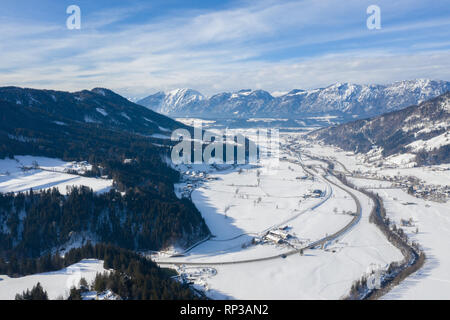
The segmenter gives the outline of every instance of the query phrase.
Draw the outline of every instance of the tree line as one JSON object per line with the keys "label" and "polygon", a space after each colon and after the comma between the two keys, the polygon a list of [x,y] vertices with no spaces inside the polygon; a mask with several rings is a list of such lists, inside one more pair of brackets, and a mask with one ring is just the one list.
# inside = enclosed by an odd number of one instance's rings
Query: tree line
{"label": "tree line", "polygon": [[[103,274],[97,274],[92,286],[93,291],[101,292],[108,289],[117,294],[123,299],[137,299],[141,300],[150,299],[156,300],[165,299],[195,299],[196,297],[188,286],[172,279],[174,273],[167,269],[160,268],[152,261],[132,251],[109,244],[88,244],[83,247],[72,249],[62,257],[57,254],[52,256],[48,255],[34,259],[23,259],[16,261],[15,265],[11,267],[10,263],[0,259],[0,274],[18,275],[22,276],[42,272],[56,271],[76,263],[84,259],[96,259],[104,261],[104,268],[111,271]],[[17,298],[26,300],[44,298],[45,292],[40,284],[31,290],[17,296]],[[74,288],[71,292],[71,298],[80,297],[79,289]]]}
{"label": "tree line", "polygon": [[189,200],[185,199],[172,202],[145,188],[131,188],[124,194],[114,190],[101,194],[97,194],[87,187],[74,187],[64,196],[55,188],[37,193],[32,191],[16,194],[0,194],[0,222],[3,226],[0,230],[0,257],[8,258],[21,257],[37,257],[52,249],[62,245],[77,235],[86,234],[95,235],[96,240],[117,245],[124,248],[139,250],[157,250],[176,242],[187,244],[195,241],[197,237],[207,236],[208,230],[201,216],[196,214],[196,208]]}

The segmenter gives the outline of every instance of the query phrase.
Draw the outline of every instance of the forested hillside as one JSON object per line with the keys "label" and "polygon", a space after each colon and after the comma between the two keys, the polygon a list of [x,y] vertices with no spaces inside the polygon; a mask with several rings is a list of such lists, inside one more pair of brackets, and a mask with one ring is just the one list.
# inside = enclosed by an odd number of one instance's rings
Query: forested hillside
{"label": "forested hillside", "polygon": [[[87,188],[74,189],[66,196],[62,196],[55,190],[38,194],[0,195],[0,255],[17,254],[27,256],[38,256],[55,246],[64,244],[72,234],[81,232],[90,233],[98,240],[113,243],[127,248],[156,250],[172,244],[183,246],[191,244],[207,235],[209,231],[197,209],[189,201],[177,199],[172,186],[179,178],[178,172],[170,168],[165,162],[170,150],[170,140],[153,138],[149,135],[154,132],[160,134],[169,128],[184,127],[182,124],[134,104],[111,92],[100,89],[73,94],[69,93],[13,88],[0,88],[0,158],[22,155],[45,156],[70,161],[89,161],[93,166],[90,176],[107,176],[114,179],[114,188],[109,194],[97,195]],[[107,113],[117,115],[104,122],[79,121],[82,114],[98,113],[98,107]],[[142,126],[133,124],[139,115],[146,118],[138,121]],[[132,121],[120,115],[125,111]],[[125,119],[123,123],[115,120],[120,116]]]}
{"label": "forested hillside", "polygon": [[345,124],[322,129],[312,132],[309,136],[329,144],[335,145],[345,150],[365,153],[376,147],[381,148],[383,157],[399,154],[409,153],[415,156],[415,161],[418,165],[448,163],[450,162],[450,91],[440,96],[415,106],[411,106],[402,110],[392,112],[376,117],[364,120],[359,120]]}
{"label": "forested hillside", "polygon": [[[166,269],[161,269],[153,262],[129,250],[110,245],[100,244],[94,245],[88,244],[82,247],[70,250],[63,258],[58,255],[48,255],[35,259],[23,259],[19,260],[12,258],[8,263],[0,258],[0,274],[7,274],[11,276],[21,276],[59,270],[76,263],[83,259],[94,259],[103,260],[105,269],[114,270],[113,272],[103,275],[97,275],[93,285],[96,290],[101,291],[108,289],[121,296],[122,299],[193,299],[196,297],[187,286],[170,279],[171,273]],[[30,300],[34,297],[28,297]]]}

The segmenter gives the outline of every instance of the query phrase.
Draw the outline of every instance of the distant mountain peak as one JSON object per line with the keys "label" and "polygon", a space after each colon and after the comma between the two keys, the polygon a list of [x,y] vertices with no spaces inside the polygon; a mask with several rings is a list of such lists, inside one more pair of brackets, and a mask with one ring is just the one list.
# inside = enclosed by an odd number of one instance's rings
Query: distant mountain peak
{"label": "distant mountain peak", "polygon": [[153,110],[165,114],[170,114],[178,110],[182,110],[188,106],[191,105],[200,103],[206,99],[206,97],[198,91],[193,89],[185,88],[177,88],[179,89],[174,89],[167,92],[160,92],[156,93],[138,101],[137,103],[142,105],[148,107]]}
{"label": "distant mountain peak", "polygon": [[204,96],[198,91],[193,89],[187,88],[177,88],[164,93],[167,95],[193,95]]}

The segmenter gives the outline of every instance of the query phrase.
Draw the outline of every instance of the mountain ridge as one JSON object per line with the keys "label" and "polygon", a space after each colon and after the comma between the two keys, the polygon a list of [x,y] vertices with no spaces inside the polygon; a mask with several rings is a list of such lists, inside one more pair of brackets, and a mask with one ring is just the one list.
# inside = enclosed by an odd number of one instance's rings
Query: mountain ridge
{"label": "mountain ridge", "polygon": [[159,92],[136,102],[153,110],[171,116],[192,116],[226,118],[231,116],[238,117],[283,117],[287,116],[300,118],[306,115],[340,115],[349,118],[361,118],[373,116],[400,109],[433,98],[450,90],[450,81],[419,79],[401,81],[385,85],[372,84],[362,85],[347,83],[337,83],[321,88],[307,90],[299,89],[293,89],[284,94],[272,94],[266,91],[245,89],[234,92],[226,92],[218,93],[208,97],[193,89],[181,89],[173,90],[167,93]]}
{"label": "mountain ridge", "polygon": [[[395,161],[395,157],[403,156],[403,164],[416,165],[426,165],[446,163],[450,163],[450,91],[437,97],[421,103],[375,117],[351,122],[310,132],[309,137],[331,145],[337,146],[345,150],[364,154],[381,164],[384,161]],[[405,161],[405,155],[410,158]]]}

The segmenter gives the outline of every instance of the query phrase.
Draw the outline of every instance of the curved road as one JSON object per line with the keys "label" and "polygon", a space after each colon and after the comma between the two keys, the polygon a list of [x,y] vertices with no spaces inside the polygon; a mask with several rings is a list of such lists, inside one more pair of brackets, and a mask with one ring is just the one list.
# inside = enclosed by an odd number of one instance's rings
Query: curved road
{"label": "curved road", "polygon": [[[353,218],[348,224],[338,231],[330,235],[320,239],[301,248],[296,249],[283,253],[275,255],[258,258],[239,260],[234,261],[212,262],[200,262],[178,261],[170,261],[166,260],[154,261],[159,265],[184,265],[203,266],[222,265],[241,264],[265,261],[276,259],[283,258],[290,255],[298,254],[302,251],[326,244],[330,241],[334,240],[348,231],[359,222],[362,215],[361,205],[358,198],[354,194],[348,190],[331,181],[327,178],[325,176],[321,176],[325,181],[343,190],[350,195],[355,202],[357,207],[356,214]],[[312,175],[310,171],[304,167],[302,163],[299,163],[305,171]]]}

